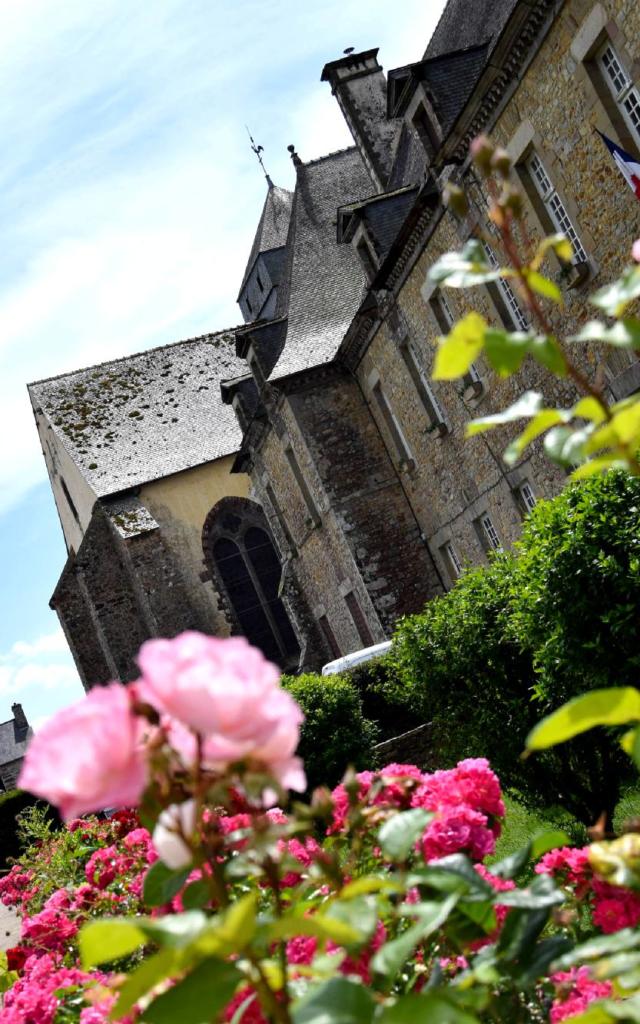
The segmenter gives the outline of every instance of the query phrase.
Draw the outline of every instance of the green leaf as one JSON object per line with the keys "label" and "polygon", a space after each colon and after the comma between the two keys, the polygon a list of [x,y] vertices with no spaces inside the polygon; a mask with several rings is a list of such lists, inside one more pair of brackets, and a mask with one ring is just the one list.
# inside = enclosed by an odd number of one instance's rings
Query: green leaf
{"label": "green leaf", "polygon": [[590,321],[575,335],[569,336],[566,340],[573,343],[583,343],[602,342],[616,347],[640,350],[640,321],[632,317],[619,321],[611,327],[600,321]]}
{"label": "green leaf", "polygon": [[209,1024],[229,1002],[243,976],[234,964],[213,959],[206,959],[193,970],[166,992],[157,997],[144,1012],[144,1020],[150,1024]]}
{"label": "green leaf", "polygon": [[620,725],[640,720],[640,690],[629,687],[594,690],[575,698],[541,721],[531,732],[527,738],[526,744],[527,750],[541,750],[565,741],[598,725]]}
{"label": "green leaf", "polygon": [[[480,876],[469,859],[464,854],[453,854],[433,861],[414,876],[416,881],[410,880],[408,885],[419,884],[428,884],[438,889],[446,887],[446,891],[452,891],[463,892],[474,891],[485,897],[494,895],[494,889]],[[444,880],[445,886],[441,885]]]}
{"label": "green leaf", "polygon": [[268,931],[269,940],[294,937],[300,935],[311,935],[324,941],[329,940],[345,946],[356,944],[360,941],[361,935],[360,931],[348,924],[335,918],[320,914],[305,916],[300,912],[286,915],[278,919],[271,924]]}
{"label": "green leaf", "polygon": [[638,947],[640,943],[640,931],[630,928],[626,928],[614,933],[600,936],[589,940],[577,946],[568,953],[555,960],[552,965],[552,971],[564,971],[576,965],[598,960],[606,956]]}
{"label": "green leaf", "polygon": [[89,922],[83,926],[79,934],[79,946],[82,965],[85,970],[100,964],[118,959],[131,953],[149,940],[140,926],[143,919],[104,918]]}
{"label": "green leaf", "polygon": [[483,317],[473,311],[457,322],[448,335],[440,340],[435,355],[434,365],[432,377],[436,380],[451,380],[465,375],[482,350],[484,342],[487,325]]}
{"label": "green leaf", "polygon": [[459,895],[455,892],[442,901],[423,902],[412,907],[420,919],[400,936],[382,946],[372,958],[371,965],[374,972],[393,979],[419,943],[439,929],[446,921],[458,902]]}
{"label": "green leaf", "polygon": [[539,392],[527,391],[512,405],[498,413],[485,417],[477,419],[468,424],[466,433],[468,437],[504,424],[513,422],[519,419],[532,417],[539,413],[543,403],[543,397]]}
{"label": "green leaf", "polygon": [[454,288],[465,288],[496,281],[508,276],[514,276],[514,271],[507,269],[503,270],[494,267],[488,262],[486,253],[481,243],[476,239],[470,239],[464,246],[461,252],[449,252],[440,257],[430,269],[427,276],[428,280]]}
{"label": "green leaf", "polygon": [[531,859],[537,861],[545,854],[553,849],[571,845],[571,838],[565,831],[558,829],[540,831],[535,834],[531,843]]}
{"label": "green leaf", "polygon": [[489,327],[484,334],[484,344],[487,360],[495,371],[501,376],[505,377],[512,374],[518,370],[529,351],[532,336],[526,332],[510,332]]}
{"label": "green leaf", "polygon": [[530,340],[528,348],[529,354],[538,362],[557,376],[565,376],[567,371],[565,358],[561,348],[556,339],[551,336],[535,335]]}
{"label": "green leaf", "polygon": [[608,315],[616,318],[621,316],[628,304],[640,295],[640,266],[634,266],[626,269],[619,279],[597,291],[591,298],[592,304],[603,310]]}
{"label": "green leaf", "polygon": [[553,249],[560,260],[569,263],[573,257],[573,250],[570,242],[563,234],[555,234],[542,240],[530,265],[533,270],[537,271],[541,265],[549,249]]}
{"label": "green leaf", "polygon": [[435,1024],[478,1024],[478,1018],[461,1007],[450,997],[439,992],[429,991],[421,995],[411,994],[403,996],[392,1005],[383,1009],[376,1019],[376,1024]]}
{"label": "green leaf", "polygon": [[177,870],[173,870],[166,866],[162,861],[158,859],[148,870],[143,881],[143,902],[150,907],[161,906],[170,902],[183,886],[191,870],[191,866]]}
{"label": "green leaf", "polygon": [[210,920],[201,910],[191,910],[180,914],[156,918],[139,918],[139,926],[147,935],[161,946],[177,949],[184,948],[196,940],[208,926],[211,927]]}
{"label": "green leaf", "polygon": [[561,305],[563,301],[561,290],[554,282],[543,276],[535,270],[524,271],[524,273],[529,287],[538,294]]}
{"label": "green leaf", "polygon": [[111,1013],[112,1018],[116,1020],[127,1014],[136,1002],[160,982],[172,974],[176,964],[176,951],[169,949],[164,949],[141,962],[126,978],[119,990],[117,1001]]}
{"label": "green leaf", "polygon": [[524,847],[499,861],[489,865],[490,872],[500,878],[507,879],[512,879],[517,876],[529,860],[537,860],[552,849],[569,845],[571,840],[567,833],[561,830],[544,830],[534,835],[533,839]]}
{"label": "green leaf", "polygon": [[291,1013],[293,1024],[367,1024],[372,1020],[375,1007],[373,997],[367,988],[362,984],[343,977],[334,977],[315,988],[301,999],[293,1004]]}
{"label": "green leaf", "polygon": [[199,909],[211,902],[211,894],[209,886],[205,879],[198,879],[186,887],[181,898],[182,904],[185,910],[194,909]]}
{"label": "green leaf", "polygon": [[640,770],[640,727],[628,731],[621,737],[620,744],[625,751],[633,760],[636,765]]}
{"label": "green leaf", "polygon": [[346,884],[341,891],[341,897],[345,899],[350,899],[357,896],[378,892],[398,892],[402,891],[402,886],[398,883],[394,882],[389,879],[379,876],[364,876]]}
{"label": "green leaf", "polygon": [[504,459],[509,464],[515,463],[520,457],[525,448],[534,440],[547,430],[562,422],[564,418],[562,410],[554,409],[541,409],[534,417],[524,430],[507,448],[504,453]]}
{"label": "green leaf", "polygon": [[384,853],[391,859],[395,861],[405,861],[414,848],[429,821],[433,818],[432,814],[421,808],[416,808],[393,815],[383,824],[378,833],[378,841]]}
{"label": "green leaf", "polygon": [[599,456],[591,459],[580,466],[571,473],[571,480],[578,480],[583,479],[606,472],[612,469],[629,470],[629,461],[613,454]]}
{"label": "green leaf", "polygon": [[[193,939],[193,947],[198,953],[213,956],[226,956],[244,949],[255,933],[257,925],[257,894],[250,893],[231,904],[222,918],[207,919],[207,925]],[[200,914],[200,911],[190,911],[189,914]]]}
{"label": "green leaf", "polygon": [[323,923],[336,921],[351,928],[358,936],[357,945],[361,945],[372,937],[376,928],[378,918],[376,901],[370,897],[361,897],[348,900],[339,899],[332,901],[322,915]]}

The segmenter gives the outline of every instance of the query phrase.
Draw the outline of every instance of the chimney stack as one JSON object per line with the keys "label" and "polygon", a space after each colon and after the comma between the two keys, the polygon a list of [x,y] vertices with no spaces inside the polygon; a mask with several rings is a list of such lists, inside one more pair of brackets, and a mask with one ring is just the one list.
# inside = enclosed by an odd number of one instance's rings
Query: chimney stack
{"label": "chimney stack", "polygon": [[397,122],[387,118],[386,80],[377,58],[378,48],[358,53],[347,53],[341,58],[325,65],[320,79],[330,83],[352,135],[370,174],[378,189],[383,190],[391,172],[392,160],[392,151]]}
{"label": "chimney stack", "polygon": [[13,703],[11,706],[12,713],[17,729],[21,731],[27,731],[29,727],[27,719],[21,704],[19,703]]}

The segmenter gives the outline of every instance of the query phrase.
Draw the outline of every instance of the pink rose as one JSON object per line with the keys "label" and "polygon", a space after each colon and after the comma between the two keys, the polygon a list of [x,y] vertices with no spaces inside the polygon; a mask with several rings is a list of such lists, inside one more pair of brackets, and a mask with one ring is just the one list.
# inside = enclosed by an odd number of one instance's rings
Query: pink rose
{"label": "pink rose", "polygon": [[146,767],[140,739],[143,722],[132,713],[129,693],[125,687],[116,682],[107,686],[95,688],[83,699],[56,714],[33,737],[29,745],[18,782],[19,786],[54,804],[66,821],[88,812],[138,803],[146,782]]}
{"label": "pink rose", "polygon": [[[306,783],[300,760],[293,756],[299,740],[299,727],[303,719],[302,712],[291,696],[280,688],[278,669],[243,638],[220,639],[193,632],[186,632],[171,640],[154,639],[144,643],[137,658],[142,671],[141,690],[159,711],[167,713],[203,736],[205,759],[211,766],[220,769],[240,760],[250,760],[265,766],[283,787],[303,791]],[[187,745],[179,744],[185,754]]]}
{"label": "pink rose", "polygon": [[632,250],[632,257],[636,262],[640,263],[640,238],[633,243]]}

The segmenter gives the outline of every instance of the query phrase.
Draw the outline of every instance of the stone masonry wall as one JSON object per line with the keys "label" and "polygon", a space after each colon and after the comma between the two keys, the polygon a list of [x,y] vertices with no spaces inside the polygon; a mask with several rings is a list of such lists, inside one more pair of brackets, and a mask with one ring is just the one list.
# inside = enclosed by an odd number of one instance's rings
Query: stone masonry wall
{"label": "stone masonry wall", "polygon": [[[278,428],[268,435],[260,457],[281,509],[286,509],[287,526],[297,552],[291,566],[299,586],[317,618],[326,614],[342,653],[364,646],[345,601],[346,592],[353,590],[375,642],[389,635],[398,616],[419,609],[440,586],[403,489],[354,378],[328,375],[321,385],[287,396],[277,414]],[[317,507],[317,521],[311,514],[283,451],[290,444]]]}
{"label": "stone masonry wall", "polygon": [[[516,468],[509,471],[501,456],[516,430],[504,427],[468,440],[463,436],[466,422],[510,405],[525,389],[541,390],[550,404],[570,405],[577,395],[570,382],[554,379],[530,359],[515,377],[500,380],[480,359],[477,366],[484,385],[480,399],[465,398],[460,382],[432,382],[432,388],[451,428],[443,438],[428,430],[429,419],[398,347],[406,328],[430,376],[439,325],[421,293],[428,269],[443,252],[460,247],[469,231],[447,212],[441,220],[397,297],[402,330],[392,329],[390,316],[377,334],[356,371],[393,459],[394,445],[367,389],[372,373],[378,374],[410,447],[416,468],[404,473],[405,488],[415,514],[444,575],[448,568],[438,551],[447,540],[452,542],[462,562],[480,563],[485,556],[474,521],[488,511],[504,546],[510,545],[519,536],[522,513],[514,488],[528,480],[537,498],[549,497],[561,490],[567,476],[547,460],[540,443],[532,447]],[[594,130],[595,125],[615,139],[615,127],[586,70],[572,57],[571,48],[595,5],[584,0],[571,0],[565,7],[492,132],[497,141],[507,146],[527,131],[565,203],[593,267],[588,280],[578,288],[568,289],[555,256],[550,258],[545,271],[563,287],[564,311],[548,308],[552,324],[565,335],[576,331],[590,313],[587,301],[589,294],[617,274],[629,257],[631,243],[640,233],[640,207]],[[639,80],[640,7],[626,0],[606,0],[601,18],[635,79]],[[446,297],[455,319],[474,309],[501,326],[499,311],[485,287],[462,292],[447,288]],[[592,378],[605,354],[576,348],[574,357]],[[533,239],[545,235],[536,209],[526,197],[527,226]],[[615,356],[599,370],[607,380],[622,370]],[[477,186],[466,179],[471,197],[479,199]]]}

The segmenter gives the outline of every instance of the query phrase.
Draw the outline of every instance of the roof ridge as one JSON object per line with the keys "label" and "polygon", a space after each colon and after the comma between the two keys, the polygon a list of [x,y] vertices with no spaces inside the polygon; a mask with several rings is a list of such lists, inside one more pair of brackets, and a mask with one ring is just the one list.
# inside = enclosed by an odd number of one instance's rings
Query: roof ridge
{"label": "roof ridge", "polygon": [[333,151],[326,154],[321,157],[315,158],[309,161],[303,162],[302,167],[308,167],[320,163],[333,157],[339,155],[353,151],[358,151],[356,144]]}
{"label": "roof ridge", "polygon": [[33,381],[26,384],[28,389],[50,382],[79,374],[108,365],[123,363],[140,356],[204,340],[229,335],[231,340],[235,340],[235,332],[244,325],[240,324],[232,327],[210,332],[200,335],[148,348],[123,356],[88,365],[80,368]]}

